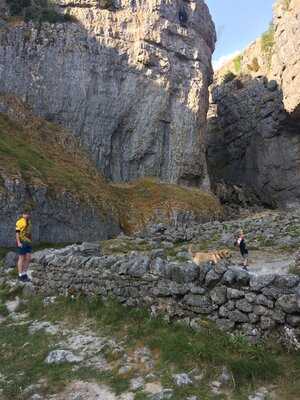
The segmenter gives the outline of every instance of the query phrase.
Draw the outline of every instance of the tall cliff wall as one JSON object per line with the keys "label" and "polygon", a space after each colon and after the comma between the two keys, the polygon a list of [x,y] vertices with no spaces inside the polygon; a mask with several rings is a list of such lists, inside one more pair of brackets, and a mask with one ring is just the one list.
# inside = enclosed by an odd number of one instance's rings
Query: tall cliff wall
{"label": "tall cliff wall", "polygon": [[[211,88],[211,103],[209,113],[209,128],[207,138],[208,166],[215,191],[230,186],[228,193],[232,194],[232,187],[237,186],[247,192],[247,196],[272,206],[293,206],[300,201],[300,120],[299,115],[300,93],[300,0],[291,0],[290,2],[278,1],[274,7],[274,23],[263,36],[249,46],[244,52],[217,71],[214,83]],[[228,75],[229,70],[232,74]]]}
{"label": "tall cliff wall", "polygon": [[204,144],[208,103],[208,86],[212,78],[211,57],[215,41],[215,31],[206,4],[201,0],[186,1],[122,0],[58,0],[57,2],[60,11],[70,14],[77,19],[76,23],[54,24],[12,23],[8,20],[0,30],[0,91],[16,94],[33,107],[34,112],[47,119],[59,123],[73,131],[90,152],[98,167],[106,177],[116,181],[127,181],[142,176],[157,176],[168,182],[200,186],[208,180]]}

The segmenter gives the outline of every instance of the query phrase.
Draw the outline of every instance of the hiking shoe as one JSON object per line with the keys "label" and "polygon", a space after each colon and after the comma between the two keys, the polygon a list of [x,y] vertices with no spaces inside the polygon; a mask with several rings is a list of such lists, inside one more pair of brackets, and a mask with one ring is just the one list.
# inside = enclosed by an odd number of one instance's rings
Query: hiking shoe
{"label": "hiking shoe", "polygon": [[24,282],[24,275],[20,275],[22,276],[18,276],[18,280],[21,282]]}
{"label": "hiking shoe", "polygon": [[31,282],[31,280],[26,273],[24,276],[23,274],[23,282]]}

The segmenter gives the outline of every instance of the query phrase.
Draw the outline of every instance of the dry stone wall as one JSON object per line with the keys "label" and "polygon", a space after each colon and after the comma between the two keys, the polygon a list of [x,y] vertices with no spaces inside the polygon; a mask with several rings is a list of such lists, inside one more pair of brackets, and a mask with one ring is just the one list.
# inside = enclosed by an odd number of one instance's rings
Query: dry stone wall
{"label": "dry stone wall", "polygon": [[159,257],[155,251],[147,255],[135,252],[125,255],[101,256],[97,245],[83,244],[79,246],[72,246],[59,250],[48,250],[35,253],[33,267],[33,282],[37,291],[44,294],[71,295],[82,294],[88,296],[100,296],[107,299],[112,297],[129,306],[140,307],[145,306],[151,309],[153,316],[162,313],[173,319],[183,320],[196,328],[201,319],[206,318],[215,321],[218,326],[226,331],[240,330],[253,339],[272,331],[287,328],[295,330],[295,335],[300,334],[300,277],[292,275],[273,275],[255,276],[244,270],[221,263],[217,265],[205,264],[198,266],[190,262],[169,262]]}

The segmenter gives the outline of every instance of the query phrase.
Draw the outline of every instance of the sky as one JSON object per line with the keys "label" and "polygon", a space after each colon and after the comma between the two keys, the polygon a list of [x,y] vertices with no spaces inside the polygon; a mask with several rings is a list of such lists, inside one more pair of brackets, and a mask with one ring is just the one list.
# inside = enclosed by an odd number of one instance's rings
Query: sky
{"label": "sky", "polygon": [[208,6],[212,15],[216,28],[218,39],[215,52],[213,56],[213,63],[215,68],[219,67],[227,60],[240,52],[265,31],[266,31],[272,19],[272,6],[275,0],[205,0]]}

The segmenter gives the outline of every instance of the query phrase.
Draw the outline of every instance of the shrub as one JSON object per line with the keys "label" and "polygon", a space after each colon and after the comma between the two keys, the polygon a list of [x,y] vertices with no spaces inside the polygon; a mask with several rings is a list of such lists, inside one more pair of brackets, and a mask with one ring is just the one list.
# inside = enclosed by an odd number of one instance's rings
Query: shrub
{"label": "shrub", "polygon": [[285,7],[286,12],[287,11],[288,11],[290,6],[291,0],[285,0],[284,4],[285,3],[284,5]]}
{"label": "shrub", "polygon": [[266,53],[272,52],[274,44],[274,35],[275,31],[273,23],[271,23],[267,31],[263,33],[261,40],[261,47],[263,52]]}
{"label": "shrub", "polygon": [[239,56],[235,57],[233,61],[235,70],[236,73],[240,73],[241,69],[241,65],[243,57],[241,56],[243,55],[237,55]]}
{"label": "shrub", "polygon": [[223,80],[223,84],[229,83],[229,82],[233,81],[236,77],[236,75],[231,71],[229,71],[224,75]]}
{"label": "shrub", "polygon": [[256,57],[252,60],[251,64],[249,64],[247,65],[248,69],[254,72],[258,72],[260,68],[260,67],[257,57]]}
{"label": "shrub", "polygon": [[99,4],[100,8],[106,9],[113,8],[114,8],[114,4],[113,0],[99,0]]}
{"label": "shrub", "polygon": [[66,15],[58,13],[55,8],[51,0],[6,0],[9,7],[10,13],[13,16],[20,16],[24,17],[25,21],[31,21],[29,20],[40,22],[61,23],[70,21],[71,19],[70,15]]}

